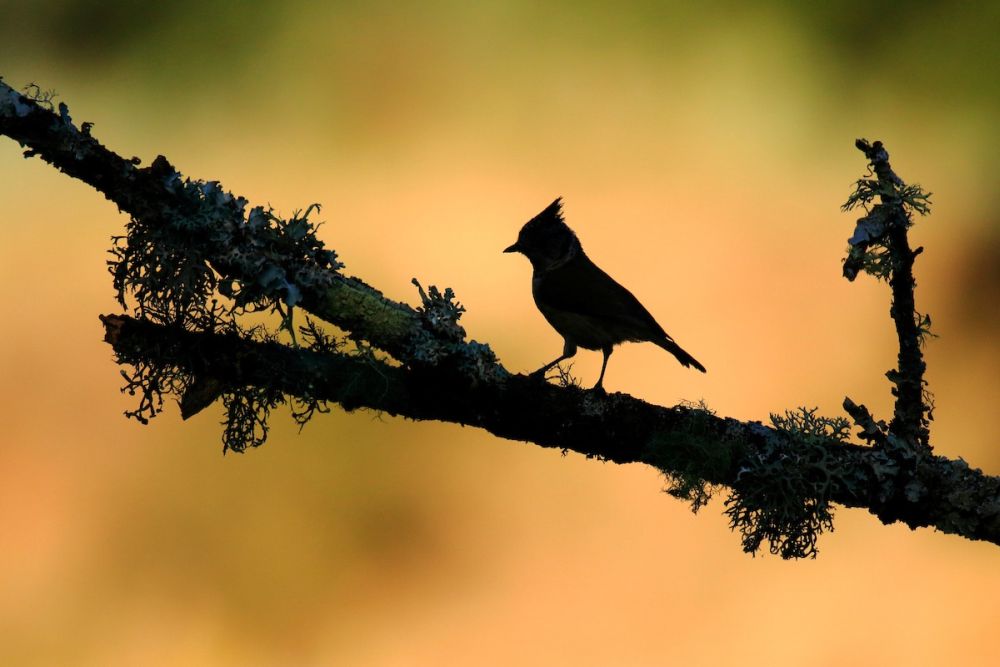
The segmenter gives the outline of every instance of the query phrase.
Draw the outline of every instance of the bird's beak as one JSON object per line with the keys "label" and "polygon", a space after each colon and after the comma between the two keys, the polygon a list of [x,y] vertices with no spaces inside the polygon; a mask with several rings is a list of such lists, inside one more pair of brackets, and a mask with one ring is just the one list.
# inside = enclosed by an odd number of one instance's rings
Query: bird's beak
{"label": "bird's beak", "polygon": [[520,250],[518,243],[515,243],[503,250],[504,254],[505,253],[519,252]]}

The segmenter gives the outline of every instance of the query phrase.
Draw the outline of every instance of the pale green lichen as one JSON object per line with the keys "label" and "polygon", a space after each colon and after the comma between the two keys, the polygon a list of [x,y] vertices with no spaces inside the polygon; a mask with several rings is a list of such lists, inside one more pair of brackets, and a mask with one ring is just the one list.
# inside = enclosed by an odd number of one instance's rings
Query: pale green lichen
{"label": "pale green lichen", "polygon": [[341,266],[334,251],[326,248],[316,235],[316,227],[309,216],[320,209],[316,204],[285,219],[272,212],[258,206],[245,213],[247,201],[224,191],[218,183],[184,179],[164,161],[153,164],[165,190],[175,197],[171,204],[147,215],[133,217],[126,227],[126,236],[115,237],[109,268],[122,306],[132,302],[138,316],[159,322],[199,328],[213,299],[224,297],[229,316],[271,309],[286,319],[282,306],[290,309],[301,301],[303,293],[321,291],[331,284]]}
{"label": "pale green lichen", "polygon": [[849,434],[849,424],[846,419],[825,417],[817,414],[817,409],[803,408],[780,415],[772,414],[771,418],[775,431],[764,442],[764,446],[755,447],[743,463],[726,504],[725,514],[729,517],[731,528],[740,532],[744,551],[755,554],[766,541],[771,553],[786,559],[817,556],[817,538],[825,531],[833,531],[833,510],[830,498],[836,484],[842,484],[835,472],[839,467],[833,458],[829,446],[830,441],[845,442]]}
{"label": "pale green lichen", "polygon": [[442,292],[433,284],[425,291],[415,277],[411,282],[417,287],[422,305],[416,309],[421,326],[410,332],[406,357],[410,363],[427,367],[436,367],[440,370],[454,370],[468,381],[475,383],[500,381],[509,375],[498,362],[495,354],[488,344],[465,340],[466,333],[459,320],[466,309],[457,301],[453,289],[447,288]]}
{"label": "pale green lichen", "polygon": [[[860,207],[865,208],[866,214],[857,220],[855,230],[848,242],[848,254],[844,262],[844,276],[853,281],[859,272],[864,272],[880,280],[888,280],[896,268],[894,255],[889,250],[888,243],[889,231],[894,226],[910,227],[913,223],[912,213],[927,215],[930,211],[930,193],[924,192],[920,185],[907,185],[897,180],[863,178],[856,181],[854,189],[842,207],[845,212]],[[880,198],[880,203],[875,203],[876,198]]]}

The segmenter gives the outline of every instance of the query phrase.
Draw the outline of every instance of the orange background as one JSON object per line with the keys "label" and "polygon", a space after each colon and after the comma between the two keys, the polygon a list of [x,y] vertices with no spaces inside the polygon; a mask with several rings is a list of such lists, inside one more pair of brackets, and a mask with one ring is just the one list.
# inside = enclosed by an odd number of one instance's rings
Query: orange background
{"label": "orange background", "polygon": [[[1000,474],[995,415],[1000,392],[1000,235],[996,197],[1000,159],[997,12],[923,3],[875,9],[870,4],[718,3],[695,10],[685,4],[516,3],[343,3],[321,10],[306,2],[259,2],[223,10],[187,0],[167,4],[41,0],[16,6],[0,0],[0,72],[10,85],[55,88],[77,122],[95,121],[94,134],[115,151],[149,161],[162,152],[182,171],[287,213],[316,201],[324,203],[322,236],[354,273],[394,298],[415,303],[410,278],[453,288],[469,310],[463,320],[470,337],[490,343],[510,370],[530,370],[555,357],[562,343],[531,304],[528,262],[502,253],[522,223],[559,195],[590,256],[636,294],[674,337],[710,369],[706,376],[682,368],[653,345],[624,345],[611,361],[605,386],[663,404],[703,398],[722,415],[751,420],[803,404],[835,416],[845,394],[887,419],[892,407],[884,371],[896,363],[887,287],[864,276],[851,285],[839,273],[855,215],[838,211],[864,164],[855,137],[885,140],[898,174],[934,192],[933,214],[915,227],[919,309],[932,315],[936,334],[925,349],[937,408],[931,436],[938,452]],[[0,140],[0,303],[5,314],[0,355],[0,664],[665,665],[998,664],[999,547],[879,522],[863,511],[841,509],[814,562],[745,556],[715,501],[698,515],[661,492],[663,481],[651,467],[602,464],[463,428],[334,411],[297,432],[287,413],[277,413],[268,445],[246,454],[222,456],[218,405],[182,424],[175,405],[146,428],[121,416],[129,406],[96,315],[117,311],[105,265],[110,238],[126,221],[101,195]],[[581,351],[573,371],[588,386],[596,379],[601,355]]]}

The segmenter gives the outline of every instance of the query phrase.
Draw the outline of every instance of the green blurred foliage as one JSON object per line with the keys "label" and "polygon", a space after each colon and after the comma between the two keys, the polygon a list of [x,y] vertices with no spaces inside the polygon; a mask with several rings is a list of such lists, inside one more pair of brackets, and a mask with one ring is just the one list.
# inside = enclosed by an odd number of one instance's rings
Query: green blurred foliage
{"label": "green blurred foliage", "polygon": [[[304,14],[315,16],[328,42],[350,41],[360,33],[387,30],[397,25],[447,58],[450,47],[462,44],[461,58],[484,56],[516,61],[532,61],[540,50],[571,46],[597,54],[618,50],[638,51],[645,57],[668,59],[706,47],[705,35],[762,22],[790,26],[820,58],[833,62],[837,86],[873,82],[893,93],[919,98],[947,93],[951,103],[976,103],[995,108],[1000,100],[1000,81],[995,65],[1000,59],[1000,3],[951,3],[931,0],[868,2],[857,0],[815,3],[780,0],[752,3],[730,1],[699,3],[638,1],[617,3],[597,2],[437,2],[406,5],[383,2],[336,2],[318,9],[314,3],[276,0],[143,2],[131,0],[0,0],[0,61],[46,56],[74,68],[102,68],[124,60],[142,67],[153,81],[173,78],[187,85],[210,82],[212,72],[248,65],[284,23]],[[392,52],[404,45],[387,41],[380,45]]]}
{"label": "green blurred foliage", "polygon": [[4,0],[0,5],[0,32],[9,58],[16,50],[43,52],[70,65],[85,67],[99,67],[123,59],[152,57],[146,64],[157,67],[167,61],[164,57],[154,57],[166,50],[175,54],[195,48],[201,57],[231,58],[236,61],[254,49],[253,33],[264,30],[282,3],[269,0],[251,0],[227,2],[201,2],[197,0],[178,0],[168,3],[145,2],[133,0],[34,0],[26,2]]}

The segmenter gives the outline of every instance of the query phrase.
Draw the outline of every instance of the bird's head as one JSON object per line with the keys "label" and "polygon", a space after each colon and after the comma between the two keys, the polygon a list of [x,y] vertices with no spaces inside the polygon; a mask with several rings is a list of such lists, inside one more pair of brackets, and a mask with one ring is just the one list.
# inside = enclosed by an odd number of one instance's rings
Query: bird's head
{"label": "bird's head", "polygon": [[505,253],[520,252],[530,260],[534,269],[544,271],[558,267],[578,254],[581,246],[574,232],[567,226],[562,217],[561,198],[557,199],[525,224],[520,231],[517,242],[505,249]]}

